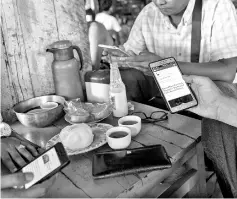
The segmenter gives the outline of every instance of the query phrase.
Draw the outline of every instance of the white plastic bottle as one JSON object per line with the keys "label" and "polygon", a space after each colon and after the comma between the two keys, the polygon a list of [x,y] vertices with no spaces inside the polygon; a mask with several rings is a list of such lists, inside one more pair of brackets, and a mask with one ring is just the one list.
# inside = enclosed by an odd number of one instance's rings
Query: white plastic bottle
{"label": "white plastic bottle", "polygon": [[118,66],[116,63],[112,63],[110,66],[110,99],[113,106],[113,115],[116,117],[122,117],[128,114],[128,106],[127,102],[126,89],[124,84],[122,81],[121,76],[119,71]]}

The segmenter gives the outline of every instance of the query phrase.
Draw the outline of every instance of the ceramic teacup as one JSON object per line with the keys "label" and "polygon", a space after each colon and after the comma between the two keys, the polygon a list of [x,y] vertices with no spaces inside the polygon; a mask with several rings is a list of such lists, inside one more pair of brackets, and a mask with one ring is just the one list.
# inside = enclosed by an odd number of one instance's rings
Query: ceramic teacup
{"label": "ceramic teacup", "polygon": [[126,127],[122,127],[118,126],[119,127],[114,127],[110,129],[106,132],[106,138],[109,146],[113,149],[124,149],[128,147],[131,142],[131,131],[130,129]]}
{"label": "ceramic teacup", "polygon": [[131,115],[123,117],[118,120],[118,125],[121,126],[128,127],[131,131],[132,138],[133,137],[135,136],[140,132],[141,128],[141,118],[137,116],[133,115]]}

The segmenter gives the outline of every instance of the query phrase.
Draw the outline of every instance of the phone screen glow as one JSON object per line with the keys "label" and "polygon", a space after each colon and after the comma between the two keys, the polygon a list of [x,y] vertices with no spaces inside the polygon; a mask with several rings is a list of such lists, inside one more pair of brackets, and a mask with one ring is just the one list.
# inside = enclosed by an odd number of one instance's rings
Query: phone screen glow
{"label": "phone screen glow", "polygon": [[183,79],[180,71],[175,62],[168,62],[161,66],[163,67],[157,66],[153,66],[152,69],[162,91],[168,103],[171,108],[178,106],[183,103],[187,103],[192,101],[194,100],[192,95],[187,85]]}
{"label": "phone screen glow", "polygon": [[61,165],[59,158],[55,149],[56,148],[52,148],[44,154],[39,157],[33,161],[29,164],[25,166],[22,170],[23,173],[27,172],[31,172],[35,175],[34,176],[33,180],[26,184],[25,183],[25,188],[27,189],[36,183],[47,175],[53,171]]}

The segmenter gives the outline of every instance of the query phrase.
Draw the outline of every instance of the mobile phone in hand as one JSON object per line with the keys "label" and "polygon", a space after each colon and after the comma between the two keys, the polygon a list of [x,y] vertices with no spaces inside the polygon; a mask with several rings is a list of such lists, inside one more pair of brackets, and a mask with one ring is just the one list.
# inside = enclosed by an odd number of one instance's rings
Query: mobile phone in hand
{"label": "mobile phone in hand", "polygon": [[117,55],[121,55],[122,53],[122,55],[127,57],[130,56],[127,52],[115,46],[105,45],[101,44],[97,45],[102,48],[106,49],[107,52],[113,55],[113,54]]}
{"label": "mobile phone in hand", "polygon": [[55,145],[47,150],[42,154],[41,154],[25,166],[19,170],[24,173],[29,172],[33,173],[34,177],[33,180],[24,185],[26,190],[35,184],[40,183],[48,179],[58,172],[67,165],[68,165],[70,161],[64,148],[64,147],[61,142],[60,142]]}
{"label": "mobile phone in hand", "polygon": [[161,92],[166,104],[172,114],[192,107],[196,106],[198,103],[191,89],[190,88],[182,78],[182,74],[176,61],[173,57],[170,57],[165,59],[150,63],[149,66],[158,87]]}

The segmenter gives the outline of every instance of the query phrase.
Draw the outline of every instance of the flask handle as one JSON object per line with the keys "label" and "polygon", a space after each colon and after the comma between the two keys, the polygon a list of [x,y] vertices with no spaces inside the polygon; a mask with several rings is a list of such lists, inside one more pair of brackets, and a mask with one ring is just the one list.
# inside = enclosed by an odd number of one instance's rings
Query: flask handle
{"label": "flask handle", "polygon": [[76,50],[80,60],[81,68],[78,70],[81,70],[83,66],[84,62],[83,63],[83,58],[82,53],[79,47],[74,45],[72,46],[73,50]]}

